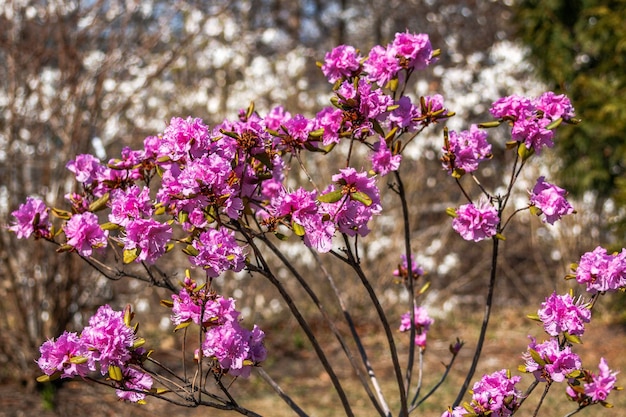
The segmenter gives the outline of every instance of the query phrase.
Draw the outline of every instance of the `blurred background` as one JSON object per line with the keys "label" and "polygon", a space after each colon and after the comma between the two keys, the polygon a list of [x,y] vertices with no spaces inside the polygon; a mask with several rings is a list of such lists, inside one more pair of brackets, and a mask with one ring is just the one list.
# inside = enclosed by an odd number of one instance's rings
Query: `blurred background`
{"label": "blurred background", "polygon": [[[578,214],[552,227],[529,215],[518,216],[508,229],[502,254],[496,304],[525,314],[532,311],[552,290],[569,288],[562,278],[583,253],[599,244],[611,248],[623,248],[626,189],[626,82],[626,1],[560,0],[535,1],[361,0],[124,1],[120,0],[59,1],[0,0],[0,225],[0,385],[36,390],[38,345],[65,330],[80,330],[96,307],[106,302],[118,308],[132,303],[158,346],[160,340],[174,352],[179,343],[165,324],[170,313],[157,304],[169,294],[134,281],[112,282],[96,274],[72,254],[57,254],[46,242],[18,241],[4,226],[27,195],[38,195],[51,206],[65,208],[64,195],[73,190],[72,176],[64,165],[77,154],[92,153],[104,161],[116,156],[124,146],[140,147],[144,138],[162,131],[173,116],[198,116],[211,126],[234,116],[253,101],[261,114],[280,104],[291,112],[312,116],[329,101],[331,88],[316,65],[333,46],[349,43],[365,53],[374,45],[389,43],[397,32],[429,33],[433,47],[442,49],[438,63],[417,75],[409,93],[414,97],[438,93],[445,97],[446,107],[458,114],[445,125],[459,130],[489,119],[488,108],[495,99],[510,94],[537,96],[548,89],[569,95],[583,124],[558,128],[555,147],[532,162],[520,182],[529,190],[539,174],[567,189]],[[413,250],[433,287],[421,301],[437,319],[455,321],[455,317],[481,311],[488,275],[490,244],[468,245],[453,232],[445,208],[459,205],[463,198],[438,163],[442,140],[440,127],[421,135],[404,158],[403,169],[411,202]],[[260,322],[268,335],[268,350],[286,353],[306,349],[278,294],[259,278],[240,274],[219,280],[223,295],[235,297],[249,324]],[[392,274],[403,248],[394,194],[386,192],[382,206],[390,208],[372,224],[373,238],[362,241],[364,263],[386,308],[397,314],[404,312],[402,288],[394,284]],[[374,315],[356,281],[345,279],[340,284],[363,329],[370,331]],[[320,292],[324,290],[317,265],[309,255],[284,247]],[[493,190],[505,184],[506,159],[497,158],[478,174]],[[503,154],[505,138],[500,129],[489,133],[496,155]],[[316,164],[319,176],[332,172],[332,157]],[[170,262],[160,267],[180,276],[186,265]],[[612,303],[619,316],[623,303],[618,296]],[[286,273],[280,279],[298,296]],[[331,263],[328,270],[340,277],[341,269]],[[518,196],[522,207],[527,194],[523,188]]]}

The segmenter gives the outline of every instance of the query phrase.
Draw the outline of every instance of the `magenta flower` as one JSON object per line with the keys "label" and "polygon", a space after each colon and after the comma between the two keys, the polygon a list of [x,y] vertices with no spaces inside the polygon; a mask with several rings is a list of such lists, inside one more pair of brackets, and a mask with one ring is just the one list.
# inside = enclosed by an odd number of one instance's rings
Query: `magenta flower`
{"label": "magenta flower", "polygon": [[202,346],[204,356],[217,359],[220,367],[234,376],[242,376],[247,377],[250,373],[250,365],[255,364],[265,359],[266,353],[262,343],[264,338],[264,333],[255,326],[252,332],[241,327],[237,321],[228,321],[221,325],[209,328],[205,336]]}
{"label": "magenta flower", "polygon": [[26,239],[34,234],[36,238],[41,237],[49,237],[51,224],[49,220],[48,208],[44,202],[40,199],[31,197],[27,197],[26,202],[20,205],[18,209],[10,214],[16,219],[8,229],[16,233],[17,239]]}
{"label": "magenta flower", "polygon": [[545,117],[551,120],[555,120],[561,118],[564,120],[571,120],[575,115],[575,111],[568,97],[565,94],[557,95],[550,91],[544,93],[538,98],[536,99],[534,103],[537,109],[541,111]]}
{"label": "magenta flower", "polygon": [[150,191],[148,187],[141,188],[135,185],[131,185],[127,190],[117,189],[112,191],[110,201],[111,211],[108,217],[110,222],[120,225],[125,227],[131,219],[137,219],[146,216],[151,216],[152,212],[152,205],[150,197]]}
{"label": "magenta flower", "polygon": [[285,110],[282,106],[275,107],[265,116],[264,121],[265,127],[272,130],[277,131],[280,129],[281,125],[284,125],[287,121],[291,119],[291,114]]}
{"label": "magenta flower", "polygon": [[99,362],[102,375],[106,375],[110,365],[114,366],[123,367],[127,361],[131,358],[131,350],[136,339],[133,329],[127,326],[124,321],[124,311],[115,311],[108,305],[104,305],[99,308],[96,313],[89,320],[89,326],[85,327],[80,337],[87,350],[87,356],[89,360],[90,367],[95,370],[95,362]]}
{"label": "magenta flower", "polygon": [[208,128],[200,118],[193,118],[189,117],[185,119],[178,117],[174,117],[164,131],[162,137],[158,153],[159,156],[168,156],[175,161],[185,159],[189,156],[198,157],[204,154],[209,147],[210,143],[210,133]]}
{"label": "magenta flower", "polygon": [[[534,374],[537,380],[542,381],[547,381],[562,382],[573,372],[581,369],[582,364],[580,358],[576,354],[571,351],[571,347],[567,345],[560,347],[558,339],[554,338],[537,345],[535,338],[531,338],[531,342],[528,347],[528,351],[523,354],[526,371]],[[540,364],[536,362],[530,351],[536,352],[544,363]]]}
{"label": "magenta flower", "polygon": [[626,286],[626,248],[617,254],[607,254],[606,249],[599,246],[591,252],[587,252],[581,257],[576,270],[576,280],[581,284],[586,284],[586,290],[591,293],[611,291],[616,291]]}
{"label": "magenta flower", "polygon": [[506,118],[515,120],[524,119],[532,115],[534,108],[530,99],[522,96],[512,95],[513,96],[502,97],[492,104],[490,111],[493,116],[500,119]]}
{"label": "magenta flower", "polygon": [[315,129],[323,129],[322,143],[325,147],[333,143],[339,143],[340,139],[339,134],[342,126],[343,116],[343,112],[339,109],[331,107],[326,107],[317,113],[315,120]]}
{"label": "magenta flower", "polygon": [[238,272],[244,267],[245,259],[243,248],[237,244],[234,233],[224,228],[218,229],[210,229],[200,234],[198,239],[194,240],[192,245],[199,253],[195,256],[190,256],[189,258],[192,265],[201,267],[206,270],[208,277],[216,277],[228,270]]}
{"label": "magenta flower", "polygon": [[367,74],[366,79],[370,82],[376,82],[380,87],[385,87],[389,81],[395,77],[401,68],[400,63],[393,50],[389,48],[385,48],[379,45],[375,45],[370,51],[369,55],[363,64],[363,69]]}
{"label": "magenta flower", "polygon": [[336,226],[334,222],[328,220],[324,220],[321,214],[316,216],[307,217],[302,225],[305,229],[304,241],[305,245],[314,249],[321,253],[328,253],[332,248],[332,243],[334,235],[336,231]]}
{"label": "magenta flower", "polygon": [[514,123],[511,132],[513,139],[518,142],[523,142],[527,149],[532,149],[539,155],[544,147],[552,148],[554,144],[553,141],[554,131],[546,128],[551,122],[551,120],[544,118],[538,118],[532,117],[528,119],[520,119]]}
{"label": "magenta flower", "polygon": [[[397,277],[401,277],[406,279],[408,276],[408,265],[407,258],[405,254],[401,254],[402,263],[399,265],[399,269],[393,270],[393,275]],[[415,279],[423,275],[424,275],[424,270],[418,264],[414,259],[413,253],[411,255],[411,263],[412,277]]]}
{"label": "magenta flower", "polygon": [[325,55],[324,64],[320,67],[323,73],[332,84],[343,78],[349,78],[357,74],[360,68],[360,57],[354,47],[346,45],[339,45]]}
{"label": "magenta flower", "polygon": [[465,130],[458,133],[454,131],[449,131],[449,140],[447,149],[444,145],[442,150],[445,156],[442,163],[444,168],[451,174],[456,170],[460,170],[464,173],[468,173],[476,171],[480,162],[484,161],[491,158],[491,145],[487,141],[487,132],[478,128],[476,125],[472,125],[469,131]]}
{"label": "magenta flower", "polygon": [[401,163],[402,155],[400,154],[394,155],[388,147],[385,139],[381,137],[378,143],[374,144],[374,152],[370,157],[373,171],[383,177],[393,171],[397,171]]}
{"label": "magenta flower", "polygon": [[585,330],[585,323],[589,323],[591,316],[591,311],[586,304],[575,303],[570,294],[558,295],[554,291],[542,304],[538,311],[538,315],[542,322],[545,330],[548,334],[555,337],[564,332],[578,336],[582,336]]}
{"label": "magenta flower", "polygon": [[611,390],[615,389],[616,378],[617,372],[612,372],[609,367],[605,359],[601,358],[599,365],[599,373],[591,375],[591,382],[584,384],[585,395],[589,396],[593,402],[605,401],[607,398]]}
{"label": "magenta flower", "polygon": [[90,212],[86,212],[81,214],[74,214],[67,222],[64,228],[65,234],[67,238],[67,244],[74,247],[81,256],[91,256],[94,248],[99,249],[107,246],[107,240],[109,232],[101,229],[96,215]]}
{"label": "magenta flower", "polygon": [[[425,349],[426,346],[426,341],[427,333],[434,320],[428,316],[426,309],[415,305],[414,314],[415,337],[414,341],[415,345]],[[399,328],[400,332],[406,332],[411,330],[411,313],[408,312],[401,315],[401,324]]]}
{"label": "magenta flower", "polygon": [[521,376],[515,376],[509,377],[507,370],[503,369],[492,374],[483,376],[481,380],[475,383],[472,390],[473,395],[469,406],[474,409],[477,415],[489,415],[495,417],[507,417],[512,415],[518,407],[523,394],[514,386],[521,381]]}
{"label": "magenta flower", "polygon": [[96,181],[100,172],[105,168],[100,163],[100,161],[92,155],[88,154],[82,154],[76,156],[75,160],[71,160],[66,164],[66,168],[75,175],[77,181],[85,185],[89,185]]}
{"label": "magenta flower", "polygon": [[573,213],[574,209],[566,199],[567,192],[563,189],[550,183],[544,181],[544,176],[539,177],[535,186],[530,194],[530,203],[541,211],[545,215],[544,222],[552,224],[564,216]]}
{"label": "magenta flower", "polygon": [[433,57],[433,52],[430,40],[428,34],[412,34],[407,32],[405,33],[397,33],[390,47],[391,53],[400,58],[400,63],[403,68],[412,69],[424,69],[437,60]]}
{"label": "magenta flower", "polygon": [[321,207],[322,211],[328,213],[332,219],[334,219],[340,231],[351,236],[359,235],[364,236],[369,233],[369,228],[366,226],[373,216],[379,214],[381,210],[379,191],[375,184],[375,179],[368,177],[367,172],[358,172],[352,167],[340,169],[340,173],[332,176],[332,180],[336,183],[333,190],[329,189],[324,194],[335,191],[340,191],[347,199],[342,198],[333,203],[322,203]]}
{"label": "magenta flower", "polygon": [[59,374],[61,378],[70,378],[77,375],[84,376],[91,370],[86,360],[87,349],[77,334],[72,332],[65,331],[56,340],[52,339],[45,342],[41,345],[40,350],[41,355],[37,362],[40,369],[48,376]]}
{"label": "magenta flower", "polygon": [[122,400],[136,403],[145,400],[146,394],[139,392],[128,390],[148,391],[152,388],[153,382],[152,377],[148,374],[132,367],[126,367],[122,369],[122,381],[116,383],[121,387],[116,390],[116,395]]}
{"label": "magenta flower", "polygon": [[152,264],[165,253],[167,244],[172,236],[172,227],[166,223],[161,223],[156,220],[151,218],[147,219],[140,219],[132,220],[126,224],[126,236],[122,238],[126,250],[138,249],[139,252],[135,261],[138,262],[145,261]]}
{"label": "magenta flower", "polygon": [[459,233],[463,239],[477,242],[497,235],[497,228],[500,220],[496,208],[485,201],[483,201],[477,206],[471,203],[460,206],[456,211],[456,216],[453,220],[452,225],[453,229]]}
{"label": "magenta flower", "polygon": [[171,295],[173,302],[171,320],[173,324],[177,326],[186,322],[193,322],[200,325],[202,306],[202,301],[198,298],[198,294],[193,292],[193,288],[188,289],[183,287],[178,294],[173,294]]}
{"label": "magenta flower", "polygon": [[388,117],[391,126],[410,131],[415,131],[419,123],[420,110],[419,107],[415,106],[409,97],[403,96],[396,102],[397,108],[391,111]]}

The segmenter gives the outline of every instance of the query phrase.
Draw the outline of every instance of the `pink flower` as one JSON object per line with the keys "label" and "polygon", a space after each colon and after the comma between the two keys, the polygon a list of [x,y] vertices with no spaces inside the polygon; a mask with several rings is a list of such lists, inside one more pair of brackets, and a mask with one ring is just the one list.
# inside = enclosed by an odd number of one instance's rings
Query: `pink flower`
{"label": "pink flower", "polygon": [[397,56],[401,59],[401,64],[404,68],[415,69],[424,69],[437,60],[433,56],[433,52],[430,40],[428,34],[412,34],[407,32],[405,33],[397,33],[390,47],[391,53]]}
{"label": "pink flower", "polygon": [[89,185],[95,181],[100,173],[104,168],[98,159],[89,154],[82,154],[76,156],[75,160],[71,160],[66,164],[66,168],[71,172],[75,174],[77,181],[86,185]]}
{"label": "pink flower", "polygon": [[487,141],[487,132],[479,129],[476,125],[472,125],[469,131],[465,130],[458,133],[454,131],[449,131],[449,140],[447,149],[444,145],[442,150],[445,156],[443,163],[443,168],[447,170],[450,175],[456,170],[462,170],[463,173],[469,173],[477,170],[479,163],[491,158],[491,145]]}
{"label": "pink flower", "polygon": [[16,219],[8,229],[16,233],[18,239],[27,239],[33,234],[37,237],[49,237],[51,224],[49,220],[48,209],[44,202],[40,199],[31,197],[27,197],[26,202],[20,205],[19,208],[10,214]]}
{"label": "pink flower", "polygon": [[[414,317],[415,335],[414,344],[422,348],[426,348],[426,341],[427,333],[431,325],[435,321],[429,317],[425,308],[416,306],[414,310]],[[401,315],[401,324],[399,328],[400,332],[406,332],[411,330],[411,313],[408,312]]]}
{"label": "pink flower", "polygon": [[554,291],[542,304],[538,311],[538,315],[542,322],[545,330],[549,335],[556,337],[562,332],[566,332],[572,335],[580,336],[584,333],[585,327],[585,323],[589,323],[591,316],[591,310],[585,305],[575,304],[570,294],[558,295]]}
{"label": "pink flower", "polygon": [[151,218],[147,219],[138,219],[129,221],[126,226],[126,236],[121,240],[125,243],[125,250],[140,249],[136,260],[137,262],[144,261],[152,264],[165,253],[166,245],[169,241],[172,235],[172,227],[168,224],[159,222]]}
{"label": "pink flower", "polygon": [[124,321],[124,311],[115,311],[108,305],[104,305],[99,308],[96,313],[89,320],[89,326],[85,327],[81,335],[81,340],[87,349],[87,356],[91,367],[95,370],[95,362],[99,362],[102,375],[106,375],[110,365],[124,367],[125,363],[131,358],[131,350],[135,341],[135,335],[133,329],[127,326]]}
{"label": "pink flower", "polygon": [[472,203],[460,206],[456,211],[456,216],[453,220],[452,225],[453,229],[459,233],[464,240],[472,240],[476,242],[489,238],[496,235],[499,222],[498,212],[494,207],[485,201],[476,206]]}
{"label": "pink flower", "polygon": [[111,196],[111,211],[108,217],[110,222],[123,226],[127,225],[130,219],[136,219],[145,216],[150,216],[152,213],[152,204],[150,198],[150,191],[148,187],[141,188],[135,185],[131,185],[127,190],[117,189],[112,191]]}
{"label": "pink flower", "polygon": [[420,109],[414,105],[410,98],[406,96],[403,96],[396,102],[397,108],[391,111],[388,118],[391,126],[396,126],[402,129],[406,129],[408,131],[415,131],[419,123]]}
{"label": "pink flower", "polygon": [[593,402],[605,401],[607,398],[611,390],[615,389],[616,378],[617,372],[612,372],[609,368],[604,358],[601,358],[599,365],[599,372],[591,377],[591,383],[584,383],[584,388],[585,394],[591,398]]}
{"label": "pink flower", "polygon": [[535,100],[535,105],[538,110],[542,111],[545,117],[551,120],[555,120],[561,118],[565,120],[569,120],[575,116],[575,112],[570,100],[565,94],[557,95],[553,92],[549,91],[542,94],[539,98]]}
{"label": "pink flower", "polygon": [[198,238],[193,241],[192,245],[198,252],[198,255],[189,257],[191,263],[195,266],[199,266],[206,270],[208,276],[215,277],[228,270],[237,272],[244,268],[245,258],[242,247],[237,244],[234,233],[225,228],[218,229],[210,229],[200,234]]}
{"label": "pink flower", "polygon": [[323,145],[326,146],[332,143],[339,143],[340,141],[339,133],[342,125],[343,117],[343,112],[339,109],[330,107],[326,107],[317,113],[315,120],[315,129],[323,129],[324,132],[322,137]]}
{"label": "pink flower", "polygon": [[74,247],[81,256],[92,256],[93,247],[99,249],[107,246],[108,231],[102,230],[98,222],[98,217],[94,214],[90,212],[73,215],[67,222],[64,228],[65,234],[67,238],[67,244]]}
{"label": "pink flower", "polygon": [[616,291],[626,286],[626,248],[617,254],[607,254],[606,249],[599,246],[591,252],[587,252],[581,257],[576,270],[576,280],[581,284],[586,284],[586,290],[591,293],[611,291]]}
{"label": "pink flower", "polygon": [[515,120],[524,119],[530,116],[534,110],[531,99],[522,96],[512,95],[513,96],[502,97],[492,104],[490,111],[493,116],[497,118],[509,118]]}
{"label": "pink flower", "polygon": [[[582,364],[580,358],[575,353],[571,352],[571,347],[567,345],[560,347],[558,339],[553,338],[541,344],[537,344],[535,339],[531,337],[531,342],[528,347],[528,351],[522,355],[526,362],[525,367],[527,372],[532,372],[539,381],[547,381],[562,382],[573,372],[581,369]],[[543,361],[541,364],[537,363],[530,352],[535,351]]]}
{"label": "pink flower", "polygon": [[[407,258],[405,254],[401,254],[402,264],[398,266],[400,268],[393,271],[393,275],[397,277],[403,277],[405,280],[408,276],[408,265]],[[418,264],[414,259],[413,255],[411,253],[411,263],[412,277],[415,279],[423,275],[424,275],[424,271]]]}
{"label": "pink flower", "polygon": [[469,406],[474,409],[477,415],[489,415],[495,417],[507,417],[512,415],[516,410],[523,395],[515,386],[521,380],[520,376],[509,377],[506,369],[488,375],[484,375],[481,380],[475,383],[472,389],[473,395]]}
{"label": "pink flower", "polygon": [[77,375],[84,376],[90,371],[89,364],[81,359],[86,357],[87,349],[77,334],[65,331],[56,340],[52,339],[43,343],[40,348],[41,357],[37,361],[39,368],[48,376],[59,374],[61,378],[70,378]]}
{"label": "pink flower", "polygon": [[552,224],[564,216],[573,213],[574,209],[566,199],[567,192],[563,189],[550,183],[544,181],[544,177],[542,176],[538,178],[537,182],[532,191],[530,197],[530,203],[539,209],[545,215],[544,222]]}
{"label": "pink flower", "polygon": [[148,374],[132,367],[126,367],[122,369],[122,381],[115,383],[121,387],[116,390],[116,394],[121,400],[125,400],[131,402],[139,402],[145,400],[146,394],[134,391],[129,391],[127,390],[148,391],[152,388],[153,382],[152,377]]}
{"label": "pink flower", "polygon": [[399,61],[392,49],[376,45],[370,51],[369,55],[363,64],[363,68],[367,75],[366,77],[369,82],[376,82],[380,87],[385,87],[389,81],[395,77],[400,69],[401,69]]}
{"label": "pink flower", "polygon": [[321,66],[321,70],[331,83],[333,83],[343,78],[349,78],[357,74],[360,68],[360,57],[354,47],[345,45],[339,45],[330,52],[326,53],[323,65]]}
{"label": "pink flower", "polygon": [[374,153],[370,156],[373,171],[382,176],[384,176],[393,171],[397,171],[400,165],[402,157],[401,153],[394,156],[387,146],[385,139],[381,137],[378,143],[374,145]]}

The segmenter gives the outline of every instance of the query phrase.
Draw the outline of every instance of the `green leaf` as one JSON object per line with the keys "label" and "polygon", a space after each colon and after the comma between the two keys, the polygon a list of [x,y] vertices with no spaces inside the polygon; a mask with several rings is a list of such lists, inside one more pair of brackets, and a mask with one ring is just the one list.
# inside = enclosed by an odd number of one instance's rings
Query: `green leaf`
{"label": "green leaf", "polygon": [[579,336],[569,334],[569,332],[564,332],[565,339],[571,343],[576,344],[582,344],[582,341]]}
{"label": "green leaf", "polygon": [[89,205],[89,211],[92,212],[96,212],[105,208],[106,208],[106,205],[109,200],[110,194],[107,192],[101,197]]}
{"label": "green leaf", "polygon": [[325,194],[321,195],[316,199],[319,201],[325,203],[334,203],[340,200],[343,196],[343,192],[340,190],[335,190]]}
{"label": "green leaf", "polygon": [[110,378],[115,381],[119,382],[123,380],[123,376],[121,368],[117,366],[111,365],[110,365],[108,369],[108,373]]}
{"label": "green leaf", "polygon": [[446,209],[446,214],[451,217],[454,218],[458,217],[457,216],[456,209],[451,207],[447,208]]}
{"label": "green leaf", "polygon": [[102,230],[110,230],[108,231],[118,230],[122,228],[120,225],[111,222],[107,222],[100,225],[100,226]]}
{"label": "green leaf", "polygon": [[478,126],[480,128],[494,128],[499,126],[502,122],[500,121],[489,121],[491,122],[487,122],[479,123]]}
{"label": "green leaf", "polygon": [[373,202],[371,198],[366,194],[362,192],[358,191],[350,194],[351,199],[358,201],[362,203],[366,206],[369,207]]}
{"label": "green leaf", "polygon": [[542,322],[542,321],[537,313],[531,313],[533,314],[528,314],[526,317],[530,319],[538,322]]}
{"label": "green leaf", "polygon": [[134,249],[130,249],[124,250],[123,255],[123,263],[126,264],[132,263],[138,256],[138,250],[139,249],[135,248]]}
{"label": "green leaf", "polygon": [[561,118],[559,118],[553,121],[547,126],[546,127],[547,130],[552,130],[559,126],[563,121],[563,119]]}
{"label": "green leaf", "polygon": [[292,225],[293,230],[296,235],[301,237],[305,235],[305,230],[303,226],[295,222],[293,222]]}
{"label": "green leaf", "polygon": [[54,216],[63,220],[69,220],[72,216],[71,212],[59,209],[53,207],[52,209],[51,207],[51,211]]}
{"label": "green leaf", "polygon": [[174,329],[174,331],[177,331],[183,329],[187,327],[191,324],[191,319],[188,320],[177,325]]}
{"label": "green leaf", "polygon": [[187,245],[182,251],[186,254],[190,256],[197,256],[200,252],[195,247],[191,245]]}

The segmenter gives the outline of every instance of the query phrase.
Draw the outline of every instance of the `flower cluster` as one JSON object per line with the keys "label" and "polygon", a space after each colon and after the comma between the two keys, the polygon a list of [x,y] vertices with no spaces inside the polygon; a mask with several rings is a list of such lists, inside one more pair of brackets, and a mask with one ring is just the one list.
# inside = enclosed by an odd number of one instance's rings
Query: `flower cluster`
{"label": "flower cluster", "polygon": [[497,229],[500,221],[498,211],[495,207],[488,202],[483,200],[477,205],[470,203],[461,206],[455,211],[452,226],[454,230],[460,234],[463,239],[477,242],[494,236],[498,233]]}
{"label": "flower cluster", "polygon": [[586,290],[591,293],[604,292],[613,292],[626,287],[626,251],[624,248],[620,253],[608,254],[605,248],[598,246],[593,251],[583,254],[575,270],[575,279],[581,284],[586,285]]}
{"label": "flower cluster", "polygon": [[475,383],[472,389],[472,400],[464,406],[460,406],[448,410],[443,413],[441,417],[482,416],[507,417],[513,415],[517,409],[523,396],[521,392],[514,386],[521,381],[521,377],[517,376],[511,376],[507,370],[504,369],[488,375],[484,375],[481,380]]}
{"label": "flower cluster", "polygon": [[547,381],[562,382],[568,378],[573,373],[581,369],[582,364],[580,359],[577,354],[573,353],[568,345],[562,346],[556,338],[552,338],[538,345],[535,339],[531,337],[531,342],[528,347],[527,352],[522,356],[525,360],[525,371],[534,374],[538,381]]}
{"label": "flower cluster", "polygon": [[9,230],[13,231],[19,239],[26,239],[33,235],[36,237],[50,237],[51,224],[49,218],[49,210],[45,204],[41,199],[31,197],[27,197],[26,202],[20,205],[18,209],[11,214],[16,219],[10,227],[9,225]]}
{"label": "flower cluster", "polygon": [[137,369],[144,360],[145,350],[140,346],[145,342],[135,335],[135,329],[129,326],[132,315],[129,308],[125,311],[114,311],[108,304],[99,308],[89,321],[89,326],[85,327],[80,335],[66,331],[57,338],[44,342],[40,348],[41,355],[37,363],[48,379],[63,378],[70,378],[77,376],[84,377],[90,372],[99,370],[102,375],[108,375],[118,389],[117,393],[118,397],[134,402],[142,402],[146,394],[136,391],[149,391],[152,386],[152,378],[146,373]]}
{"label": "flower cluster", "polygon": [[203,287],[199,287],[196,282],[187,277],[184,282],[184,286],[177,294],[173,294],[171,303],[167,302],[172,308],[171,320],[178,330],[192,323],[202,326],[203,332],[203,340],[201,344],[201,349],[203,356],[211,359],[217,364],[220,373],[228,373],[234,376],[249,376],[251,368],[266,359],[266,350],[263,344],[265,333],[255,325],[251,331],[240,326],[239,318],[240,312],[236,310],[234,299],[226,299]]}
{"label": "flower cluster", "polygon": [[569,335],[581,336],[584,332],[585,328],[585,323],[589,323],[591,316],[591,311],[588,304],[575,303],[573,297],[569,294],[557,295],[554,291],[542,304],[538,312],[538,316],[542,323],[547,334],[555,337],[566,331]]}
{"label": "flower cluster", "polygon": [[574,209],[566,199],[567,192],[563,189],[553,184],[544,181],[544,177],[540,176],[530,195],[530,204],[538,210],[537,215],[544,214],[544,222],[552,224],[564,216],[573,213]]}
{"label": "flower cluster", "polygon": [[610,391],[618,389],[616,385],[617,377],[616,379],[617,372],[611,371],[605,359],[601,358],[599,365],[599,371],[595,374],[589,371],[585,371],[582,378],[570,384],[566,390],[569,397],[581,407],[596,403],[605,403]]}
{"label": "flower cluster", "polygon": [[552,92],[547,92],[535,99],[514,95],[502,98],[493,103],[490,111],[493,116],[501,120],[508,121],[512,126],[511,132],[513,140],[523,144],[528,149],[540,154],[543,148],[553,146],[554,128],[562,121],[571,121],[574,117],[574,109],[569,99],[564,95],[556,95]]}
{"label": "flower cluster", "polygon": [[401,317],[401,324],[399,328],[400,332],[406,332],[411,330],[411,327],[415,327],[415,337],[414,341],[415,345],[423,349],[426,347],[426,341],[427,333],[434,320],[428,316],[428,314],[425,308],[419,306],[415,306],[414,313],[413,326],[411,324],[411,312],[404,313]]}
{"label": "flower cluster", "polygon": [[442,150],[443,154],[442,161],[443,167],[448,173],[459,177],[464,174],[476,171],[480,162],[487,160],[491,157],[491,144],[487,142],[487,132],[478,128],[476,125],[472,125],[469,131],[465,130],[458,133],[450,130],[448,138]]}

